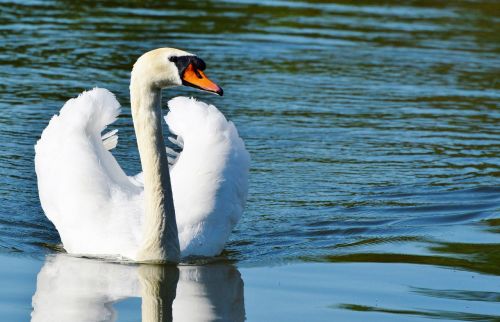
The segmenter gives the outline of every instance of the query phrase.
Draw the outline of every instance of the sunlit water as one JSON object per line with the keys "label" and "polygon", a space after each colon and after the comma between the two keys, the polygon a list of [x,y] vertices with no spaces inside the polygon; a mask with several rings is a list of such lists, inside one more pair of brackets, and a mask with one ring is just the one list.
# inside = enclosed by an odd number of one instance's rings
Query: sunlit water
{"label": "sunlit water", "polygon": [[[61,271],[70,270],[53,250],[59,243],[58,234],[40,209],[33,163],[33,146],[51,117],[66,100],[96,85],[113,91],[125,109],[114,127],[120,130],[120,142],[114,154],[130,175],[140,170],[128,99],[129,72],[135,59],[147,50],[164,46],[181,48],[199,54],[207,63],[207,74],[224,88],[225,96],[220,98],[189,89],[166,90],[163,96],[192,95],[218,106],[236,124],[252,156],[249,199],[244,217],[233,233],[221,260],[223,269],[244,281],[243,312],[224,311],[224,304],[210,304],[228,321],[242,315],[253,321],[345,321],[359,318],[372,321],[472,320],[497,322],[500,318],[500,109],[500,52],[499,3],[485,0],[445,3],[417,2],[413,5],[314,1],[184,1],[145,5],[140,2],[108,1],[81,3],[77,1],[0,1],[0,240],[1,264],[0,320],[27,320],[32,309],[31,296],[43,293],[39,286],[45,267],[59,263]],[[118,301],[116,296],[94,290],[95,294],[81,290],[74,296],[103,296],[118,312],[118,321],[140,320],[141,302]],[[141,283],[134,265],[129,275],[111,276],[106,283]],[[170,305],[174,314],[183,293],[182,268],[166,279],[177,281],[177,299]],[[71,278],[96,278],[82,266],[81,275]],[[142,296],[129,290],[121,299]],[[86,283],[72,280],[62,284],[68,286]],[[65,296],[64,290],[46,296]],[[118,264],[96,262],[96,267]],[[240,291],[230,293],[239,301]]]}

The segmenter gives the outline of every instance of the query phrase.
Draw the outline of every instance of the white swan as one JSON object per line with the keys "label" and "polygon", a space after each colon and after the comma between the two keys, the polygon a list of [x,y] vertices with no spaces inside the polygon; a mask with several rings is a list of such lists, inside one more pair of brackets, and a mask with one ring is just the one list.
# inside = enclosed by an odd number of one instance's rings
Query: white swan
{"label": "white swan", "polygon": [[[161,88],[183,85],[190,86],[222,95],[222,89],[204,75],[205,63],[192,54],[172,48],[160,48],[142,55],[134,65],[131,75],[130,93],[132,114],[143,172],[135,177],[127,176],[109,151],[117,145],[116,131],[101,135],[102,131],[115,120],[120,111],[119,104],[112,93],[104,89],[96,88],[66,102],[58,115],[54,115],[35,147],[35,163],[41,205],[47,217],[53,222],[59,233],[64,247],[69,253],[99,256],[119,256],[138,261],[177,261],[186,256],[213,256],[219,254],[242,213],[246,197],[249,163],[249,156],[233,123],[228,121],[216,107],[184,97],[176,97],[168,103],[170,111],[165,118],[171,132],[177,135],[177,143],[184,148],[179,155],[165,147],[161,125]],[[175,158],[169,172],[167,153]]]}

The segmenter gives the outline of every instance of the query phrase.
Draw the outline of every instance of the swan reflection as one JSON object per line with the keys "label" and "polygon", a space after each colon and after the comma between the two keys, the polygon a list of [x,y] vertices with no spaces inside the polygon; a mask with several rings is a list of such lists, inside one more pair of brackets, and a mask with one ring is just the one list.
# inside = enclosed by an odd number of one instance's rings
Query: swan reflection
{"label": "swan reflection", "polygon": [[112,304],[128,298],[139,297],[142,301],[142,322],[163,321],[245,321],[243,293],[243,282],[239,272],[233,265],[221,264],[198,266],[128,265],[74,257],[64,254],[48,256],[37,278],[37,287],[33,299],[32,322],[83,321],[115,321],[119,318]]}

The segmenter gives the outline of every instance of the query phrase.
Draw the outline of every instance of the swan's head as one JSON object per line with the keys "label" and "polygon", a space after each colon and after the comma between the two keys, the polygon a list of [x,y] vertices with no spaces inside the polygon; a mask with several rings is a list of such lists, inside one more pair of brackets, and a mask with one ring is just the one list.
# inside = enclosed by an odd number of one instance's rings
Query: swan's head
{"label": "swan's head", "polygon": [[147,52],[141,56],[134,65],[132,72],[132,79],[138,83],[157,88],[164,88],[184,85],[215,93],[222,96],[223,92],[222,88],[210,80],[203,72],[206,66],[204,61],[193,54],[173,48],[160,48]]}

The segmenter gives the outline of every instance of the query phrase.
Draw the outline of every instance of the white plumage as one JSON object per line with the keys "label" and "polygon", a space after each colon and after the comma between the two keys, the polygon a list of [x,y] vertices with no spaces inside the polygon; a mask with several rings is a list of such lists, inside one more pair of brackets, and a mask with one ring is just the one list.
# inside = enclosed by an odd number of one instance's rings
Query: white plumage
{"label": "white plumage", "polygon": [[[36,152],[35,163],[41,204],[46,215],[54,224],[59,232],[65,249],[72,254],[117,255],[135,260],[141,244],[147,236],[143,236],[144,214],[144,188],[141,174],[131,177],[126,175],[109,150],[117,146],[118,139],[116,130],[103,135],[106,126],[114,122],[120,111],[119,104],[112,93],[104,89],[96,88],[66,102],[58,115],[53,117],[35,147]],[[249,163],[249,156],[233,123],[227,121],[222,113],[214,106],[185,97],[177,97],[168,102],[170,111],[165,118],[171,132],[177,135],[177,141],[182,142],[183,149],[170,168],[173,197],[176,215],[181,256],[212,256],[220,253],[233,228],[241,217],[246,199]]]}

